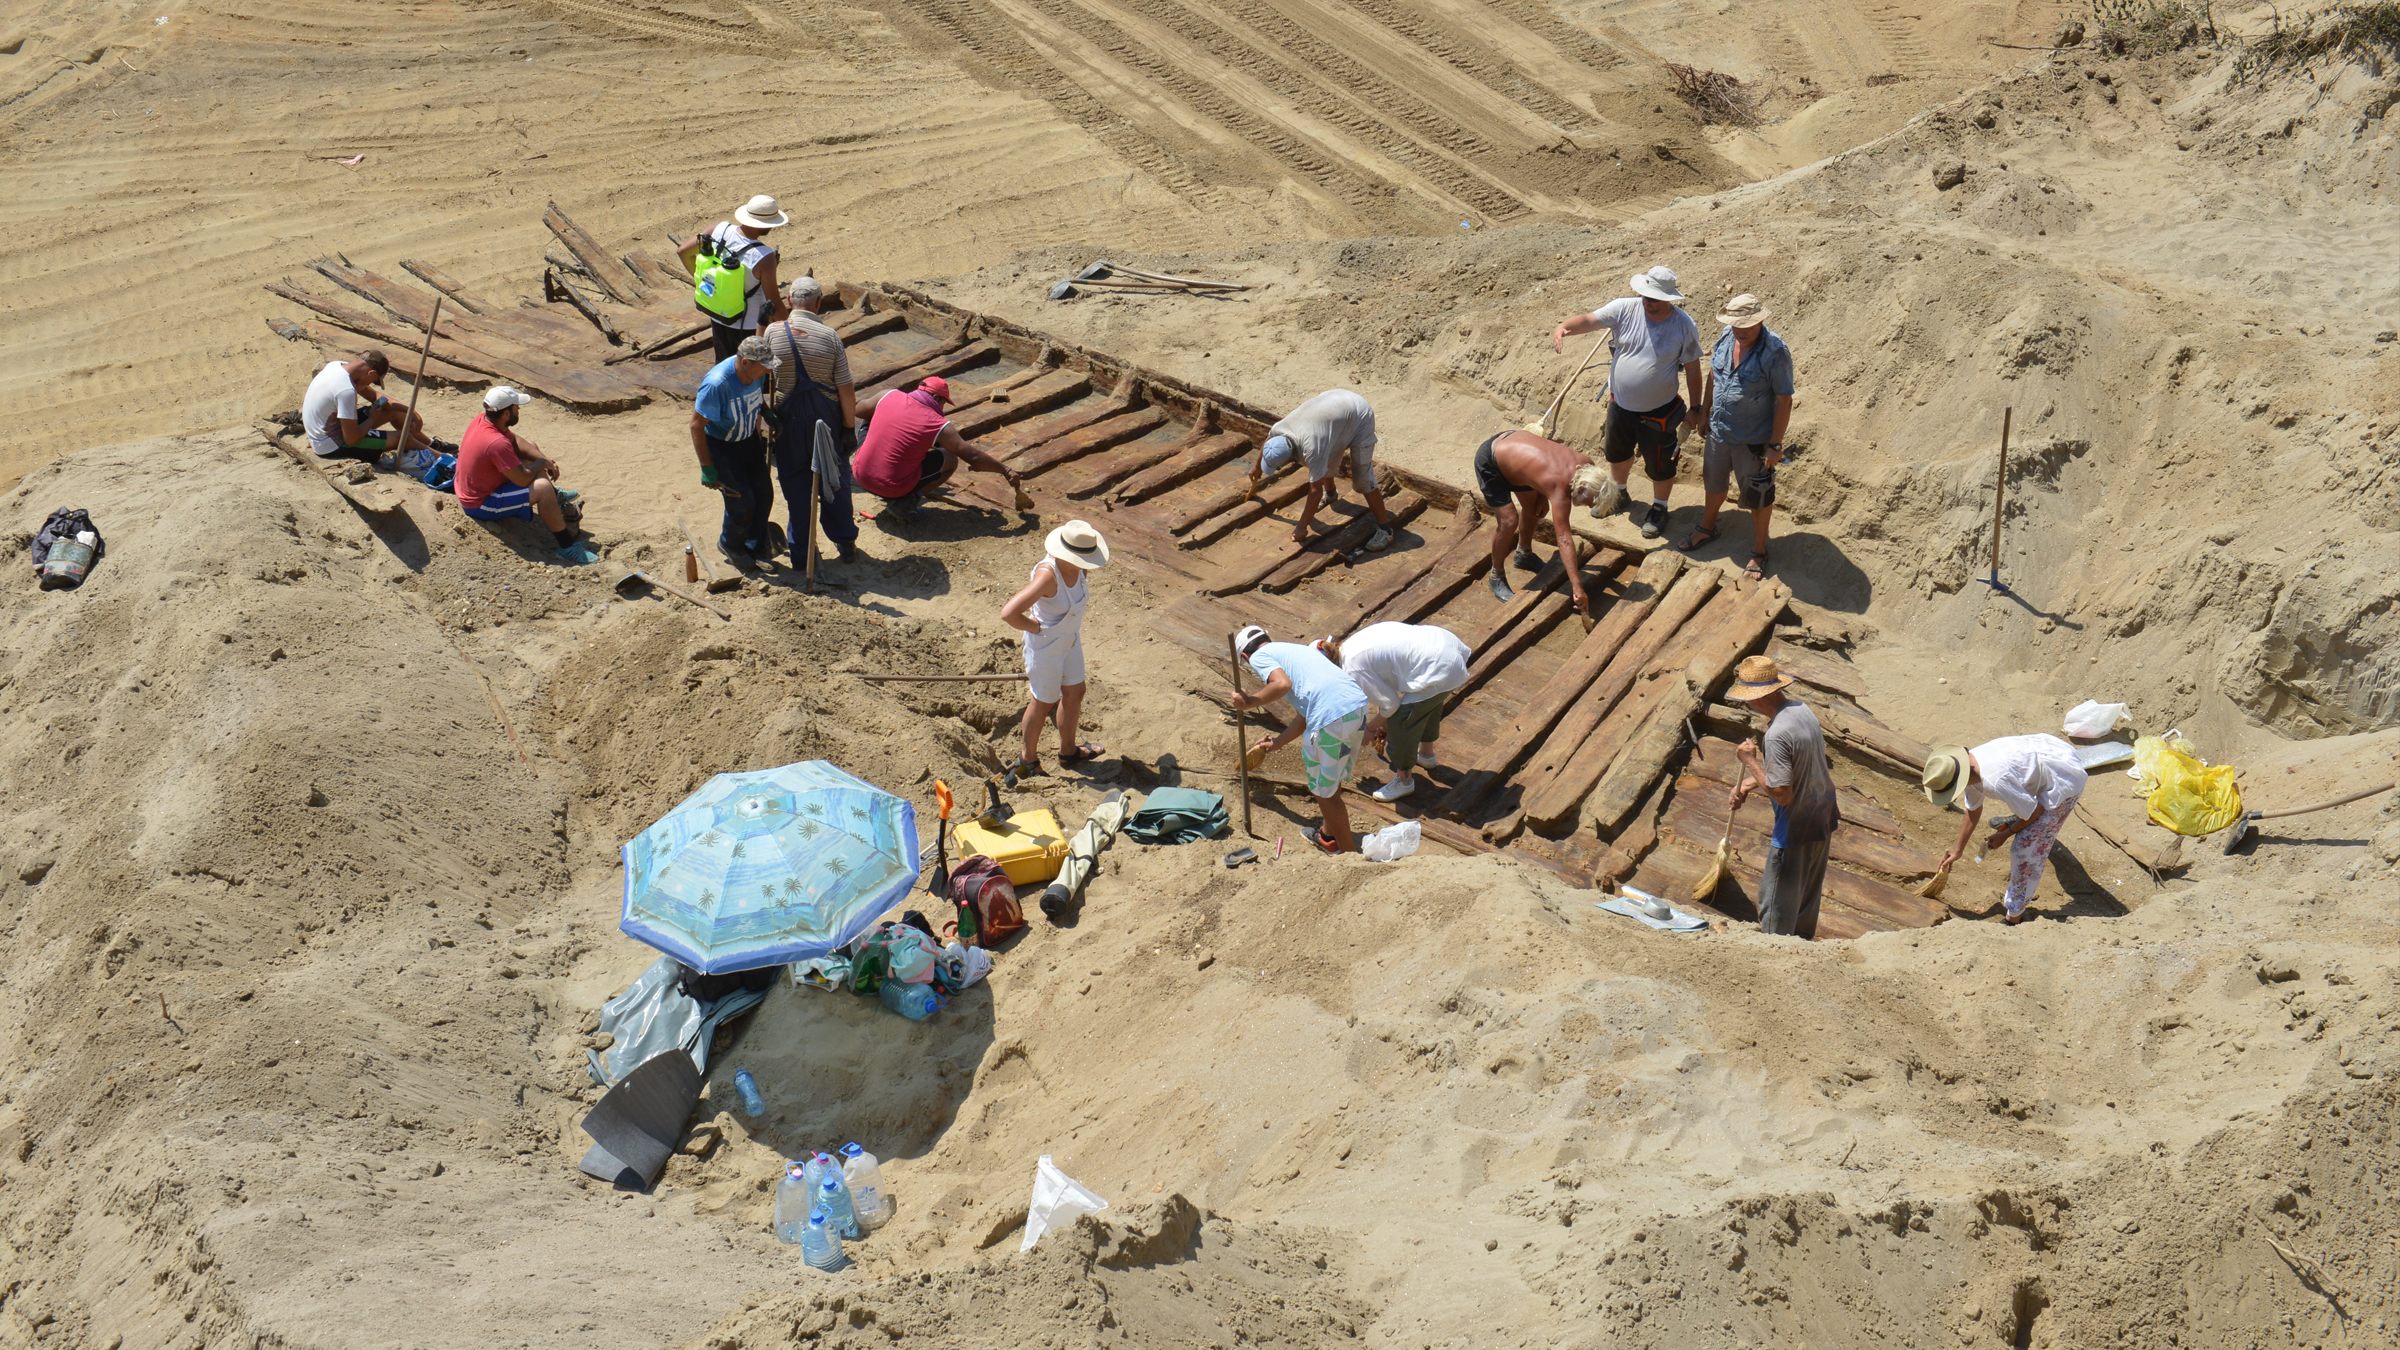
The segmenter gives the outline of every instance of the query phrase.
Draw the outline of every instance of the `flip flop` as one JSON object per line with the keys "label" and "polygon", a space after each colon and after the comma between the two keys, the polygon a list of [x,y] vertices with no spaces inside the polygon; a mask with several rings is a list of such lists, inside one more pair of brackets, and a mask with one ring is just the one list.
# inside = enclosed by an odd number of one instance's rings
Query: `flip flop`
{"label": "flip flop", "polygon": [[1043,771],[1040,760],[1019,760],[1012,764],[1003,772],[1003,789],[1013,789],[1021,779],[1042,775]]}
{"label": "flip flop", "polygon": [[1104,747],[1096,743],[1082,743],[1070,749],[1061,749],[1056,757],[1063,766],[1087,762],[1103,757]]}
{"label": "flip flop", "polygon": [[1704,526],[1695,528],[1678,546],[1679,550],[1687,552],[1714,542],[1719,538],[1720,532],[1717,528]]}
{"label": "flip flop", "polygon": [[1745,579],[1754,581],[1764,579],[1768,556],[1765,552],[1755,552],[1750,555],[1743,569]]}

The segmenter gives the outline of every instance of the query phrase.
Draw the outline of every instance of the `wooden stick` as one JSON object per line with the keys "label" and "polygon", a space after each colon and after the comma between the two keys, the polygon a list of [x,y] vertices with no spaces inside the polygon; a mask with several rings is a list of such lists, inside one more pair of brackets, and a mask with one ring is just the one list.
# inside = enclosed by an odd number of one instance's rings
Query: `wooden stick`
{"label": "wooden stick", "polygon": [[1165,282],[1227,290],[1244,290],[1253,289],[1251,285],[1206,280],[1159,274],[1112,264],[1111,270],[1157,282]]}
{"label": "wooden stick", "polygon": [[398,444],[395,448],[395,459],[407,446],[409,427],[415,422],[414,411],[423,386],[423,375],[426,367],[442,307],[448,296],[437,294],[421,351],[416,377],[412,382],[411,396],[403,422],[398,432]]}
{"label": "wooden stick", "polygon": [[708,332],[711,326],[709,322],[703,321],[673,335],[606,359],[603,365],[614,365],[641,357]]}
{"label": "wooden stick", "polygon": [[928,683],[957,682],[993,682],[1024,681],[1027,677],[1021,673],[957,675],[925,675],[879,674],[855,671],[836,672],[846,674],[871,682],[882,683],[891,682]]}
{"label": "wooden stick", "polygon": [[1237,700],[1242,693],[1241,660],[1235,641],[1237,634],[1229,633],[1227,637],[1230,667],[1236,701],[1233,706],[1237,736],[1236,760],[1240,781],[1245,835],[1256,838],[1252,820],[1252,809],[1246,726],[1246,718]]}
{"label": "wooden stick", "polygon": [[632,575],[676,598],[704,609],[727,621],[731,619],[730,613],[722,608],[677,586],[668,583],[645,571],[635,571]]}
{"label": "wooden stick", "polygon": [[1530,429],[1547,438],[1552,419],[1569,391],[1609,339],[1607,334],[1603,334],[1594,344],[1582,363],[1562,386],[1542,416]]}
{"label": "wooden stick", "polygon": [[1998,478],[1996,484],[1994,533],[1991,556],[1991,578],[1997,584],[2001,545],[2001,538],[2005,493],[2005,480],[2008,450],[2013,412],[2013,406],[2004,410],[2003,432],[2000,447]]}

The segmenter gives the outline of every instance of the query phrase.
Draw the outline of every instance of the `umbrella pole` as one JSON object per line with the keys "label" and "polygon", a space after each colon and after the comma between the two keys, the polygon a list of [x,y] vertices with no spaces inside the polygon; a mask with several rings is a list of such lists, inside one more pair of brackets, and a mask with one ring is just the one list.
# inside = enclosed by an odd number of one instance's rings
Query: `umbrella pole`
{"label": "umbrella pole", "polygon": [[[1237,702],[1233,705],[1237,733],[1236,760],[1240,781],[1245,836],[1256,838],[1252,822],[1252,810],[1245,715]],[[1234,692],[1238,699],[1242,692],[1241,665],[1234,634],[1228,634],[1228,647]]]}

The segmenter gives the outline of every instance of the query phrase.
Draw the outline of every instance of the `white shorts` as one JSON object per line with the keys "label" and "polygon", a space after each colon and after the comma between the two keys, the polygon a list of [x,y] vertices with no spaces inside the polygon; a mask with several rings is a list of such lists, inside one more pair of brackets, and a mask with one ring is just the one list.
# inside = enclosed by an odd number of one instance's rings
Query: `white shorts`
{"label": "white shorts", "polygon": [[1063,687],[1085,684],[1087,677],[1080,637],[1080,626],[1078,622],[1070,629],[1053,629],[1038,635],[1026,634],[1024,641],[1026,670],[1033,699],[1044,704],[1061,702]]}

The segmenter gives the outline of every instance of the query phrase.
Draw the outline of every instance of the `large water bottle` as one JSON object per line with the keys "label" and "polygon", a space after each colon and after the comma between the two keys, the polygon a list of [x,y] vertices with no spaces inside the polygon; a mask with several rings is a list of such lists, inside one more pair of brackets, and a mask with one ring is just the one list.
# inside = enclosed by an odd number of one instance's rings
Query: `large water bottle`
{"label": "large water bottle", "polygon": [[861,1226],[870,1230],[879,1227],[891,1218],[894,1208],[894,1200],[885,1189],[877,1158],[855,1141],[841,1148],[843,1178],[850,1191],[856,1216]]}
{"label": "large water bottle", "polygon": [[779,1242],[789,1244],[801,1241],[808,1215],[813,1207],[810,1188],[801,1162],[787,1162],[784,1179],[778,1184],[775,1202],[775,1232]]}
{"label": "large water bottle", "polygon": [[813,1206],[817,1203],[815,1196],[823,1180],[829,1175],[840,1176],[840,1163],[828,1153],[811,1150],[804,1162],[803,1179],[810,1197],[809,1204]]}
{"label": "large water bottle", "polygon": [[767,1109],[755,1079],[745,1067],[735,1073],[734,1082],[747,1114],[754,1117],[763,1115]]}
{"label": "large water bottle", "polygon": [[887,978],[880,986],[879,997],[886,1008],[912,1020],[923,1020],[942,1007],[942,996],[932,983],[910,983]]}
{"label": "large water bottle", "polygon": [[820,1182],[814,1198],[816,1207],[825,1210],[831,1218],[833,1228],[844,1238],[856,1239],[862,1235],[857,1219],[852,1197],[838,1170]]}
{"label": "large water bottle", "polygon": [[820,1207],[812,1210],[802,1230],[800,1241],[804,1260],[808,1266],[827,1271],[839,1270],[846,1263],[841,1242],[833,1227],[828,1214]]}

